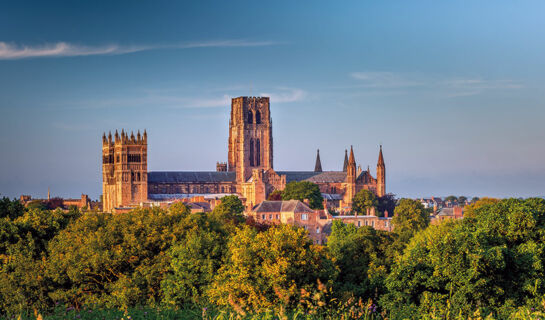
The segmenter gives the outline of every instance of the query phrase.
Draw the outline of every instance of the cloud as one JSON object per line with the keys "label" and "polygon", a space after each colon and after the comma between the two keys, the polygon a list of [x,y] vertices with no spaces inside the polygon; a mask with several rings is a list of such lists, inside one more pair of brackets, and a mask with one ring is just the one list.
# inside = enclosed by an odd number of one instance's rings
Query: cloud
{"label": "cloud", "polygon": [[10,60],[30,58],[51,57],[67,57],[97,55],[117,55],[151,50],[168,49],[214,48],[245,47],[251,47],[268,46],[280,44],[280,42],[268,41],[228,40],[218,40],[216,41],[190,42],[186,43],[165,45],[122,46],[114,44],[99,46],[87,46],[72,44],[65,42],[60,42],[53,44],[47,44],[40,46],[33,46],[17,45],[4,42],[0,42],[0,60]]}
{"label": "cloud", "polygon": [[401,88],[415,88],[431,90],[449,97],[456,97],[476,95],[488,90],[501,90],[518,89],[523,87],[522,83],[511,80],[495,80],[483,79],[479,77],[442,79],[437,77],[413,74],[406,74],[391,72],[354,72],[349,75],[358,81],[358,85],[353,86],[359,88],[366,88],[378,90],[384,94],[390,94],[394,90],[398,90]]}
{"label": "cloud", "polygon": [[363,86],[367,87],[378,88],[397,88],[404,87],[419,86],[425,84],[421,81],[416,79],[407,79],[404,75],[396,73],[390,72],[354,72],[350,74],[352,78],[359,80],[363,82]]}
{"label": "cloud", "polygon": [[259,95],[270,97],[271,103],[278,103],[295,102],[299,101],[303,99],[307,96],[307,93],[303,90],[295,88],[278,88],[282,92],[272,93],[262,93]]}

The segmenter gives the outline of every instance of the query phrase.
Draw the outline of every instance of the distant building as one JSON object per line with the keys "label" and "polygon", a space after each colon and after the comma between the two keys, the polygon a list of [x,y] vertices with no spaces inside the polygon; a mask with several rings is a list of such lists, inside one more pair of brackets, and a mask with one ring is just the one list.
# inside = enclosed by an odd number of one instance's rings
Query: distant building
{"label": "distant building", "polygon": [[330,198],[329,207],[334,206],[341,211],[350,211],[353,196],[362,189],[370,190],[379,196],[386,195],[386,170],[382,150],[380,146],[375,179],[369,169],[363,171],[356,163],[352,146],[349,154],[345,149],[343,171],[323,171],[319,151],[317,153],[314,171],[277,171],[273,169],[273,151],[272,118],[270,112],[269,97],[240,97],[232,99],[229,128],[228,149],[227,162],[217,162],[215,171],[182,172],[164,171],[147,172],[147,132],[131,134],[123,130],[114,134],[103,134],[102,143],[103,201],[104,211],[124,211],[128,208],[147,205],[162,201],[169,201],[168,198],[183,198],[189,196],[223,194],[236,194],[240,196],[249,210],[267,199],[268,195],[276,190],[283,190],[288,182],[295,181],[309,181],[317,184],[323,194]]}
{"label": "distant building", "polygon": [[96,209],[100,210],[100,203],[96,201],[91,201],[88,195],[82,194],[80,198],[76,198],[72,199],[68,198],[61,198],[57,197],[51,198],[49,190],[48,191],[48,199],[34,199],[29,195],[20,195],[20,202],[25,206],[31,203],[36,202],[40,202],[52,209],[60,208],[66,210],[73,206],[81,210],[82,209],[92,210]]}

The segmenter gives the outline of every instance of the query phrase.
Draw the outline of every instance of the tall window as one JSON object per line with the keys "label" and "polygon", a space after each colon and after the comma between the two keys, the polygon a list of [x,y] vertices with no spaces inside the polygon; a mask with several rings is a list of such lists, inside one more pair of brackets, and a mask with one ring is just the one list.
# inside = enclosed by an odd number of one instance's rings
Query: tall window
{"label": "tall window", "polygon": [[250,166],[254,166],[254,157],[255,159],[254,152],[254,140],[252,139],[250,139],[250,153],[249,158],[250,162]]}
{"label": "tall window", "polygon": [[258,124],[262,123],[261,122],[261,115],[259,110],[257,111],[256,112],[255,119],[255,123]]}
{"label": "tall window", "polygon": [[249,109],[247,116],[247,122],[248,124],[252,124],[253,122],[253,112],[250,110]]}
{"label": "tall window", "polygon": [[256,141],[256,165],[259,166],[260,166],[260,141],[259,137]]}

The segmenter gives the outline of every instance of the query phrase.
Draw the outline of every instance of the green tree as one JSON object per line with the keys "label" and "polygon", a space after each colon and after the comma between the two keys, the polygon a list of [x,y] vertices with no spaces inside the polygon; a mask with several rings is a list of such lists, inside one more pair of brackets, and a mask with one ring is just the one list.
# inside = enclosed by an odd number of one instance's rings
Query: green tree
{"label": "green tree", "polygon": [[238,196],[234,195],[230,195],[222,198],[221,203],[214,208],[212,215],[217,219],[234,227],[242,223],[246,220],[243,214],[245,208]]}
{"label": "green tree", "polygon": [[363,189],[357,193],[352,200],[352,210],[356,213],[362,215],[366,215],[368,209],[374,208],[376,209],[378,205],[378,201],[376,196],[373,192]]}
{"label": "green tree", "polygon": [[311,209],[323,209],[323,198],[320,192],[319,186],[317,184],[307,181],[301,181],[299,182],[293,181],[287,184],[282,194],[282,200],[291,200],[293,199],[303,201],[308,198]]}
{"label": "green tree", "polygon": [[281,225],[260,233],[251,227],[245,227],[241,229],[230,239],[228,247],[227,260],[220,269],[209,292],[212,302],[222,306],[231,307],[241,312],[246,311],[260,312],[269,309],[277,309],[281,307],[285,310],[294,308],[299,302],[303,292],[311,292],[318,284],[318,279],[324,284],[330,284],[335,277],[337,272],[331,261],[322,250],[313,246],[304,229],[286,225]]}
{"label": "green tree", "polygon": [[57,301],[64,301],[77,308],[87,305],[96,304],[105,307],[123,307],[148,304],[153,305],[159,302],[161,296],[160,283],[169,265],[169,259],[167,252],[173,242],[183,238],[187,229],[195,228],[193,224],[184,224],[184,213],[170,213],[158,208],[136,209],[128,213],[120,214],[101,213],[84,215],[58,234],[49,244],[49,257],[47,261],[47,276],[54,282],[55,290],[49,295]]}
{"label": "green tree", "polygon": [[394,212],[397,203],[397,199],[395,198],[395,194],[389,193],[381,197],[378,197],[378,202],[377,207],[378,215],[382,217],[386,211],[388,212],[389,216],[392,216]]}
{"label": "green tree", "polygon": [[535,198],[525,200],[509,199],[475,208],[474,216],[455,221],[448,221],[436,226],[432,226],[415,235],[401,257],[397,259],[387,280],[388,294],[383,297],[382,302],[392,312],[399,315],[416,314],[422,316],[434,314],[436,318],[446,318],[450,314],[466,318],[480,308],[481,314],[493,313],[499,318],[506,318],[518,307],[524,305],[535,307],[540,304],[545,291],[545,269],[544,265],[545,239],[545,200]]}
{"label": "green tree", "polygon": [[358,298],[363,298],[365,302],[369,299],[376,300],[385,290],[384,280],[388,274],[393,254],[390,249],[393,239],[389,233],[384,231],[376,230],[368,226],[356,228],[354,224],[345,224],[339,220],[334,220],[332,226],[332,230],[327,243],[327,247],[332,257],[340,271],[334,285],[336,291],[342,297],[354,296]]}
{"label": "green tree", "polygon": [[430,219],[430,212],[419,201],[410,199],[401,199],[394,211],[394,216],[392,220],[394,231],[399,237],[398,240],[402,243],[407,243],[414,234],[420,230],[424,229],[429,225]]}
{"label": "green tree", "polygon": [[457,199],[458,204],[460,205],[464,205],[467,200],[467,197],[463,196],[459,196]]}
{"label": "green tree", "polygon": [[164,294],[164,304],[171,306],[182,306],[189,303],[200,304],[206,304],[208,300],[206,293],[213,278],[222,264],[227,248],[227,242],[229,238],[229,234],[221,222],[214,219],[204,213],[196,213],[186,219],[190,225],[194,225],[183,239],[175,244],[168,252],[170,258],[170,271],[161,283],[161,287]]}
{"label": "green tree", "polygon": [[443,200],[446,202],[453,202],[457,201],[458,198],[456,196],[452,195],[448,196]]}
{"label": "green tree", "polygon": [[19,200],[11,200],[7,197],[3,197],[0,201],[0,218],[8,218],[13,220],[20,216],[24,215],[24,207]]}

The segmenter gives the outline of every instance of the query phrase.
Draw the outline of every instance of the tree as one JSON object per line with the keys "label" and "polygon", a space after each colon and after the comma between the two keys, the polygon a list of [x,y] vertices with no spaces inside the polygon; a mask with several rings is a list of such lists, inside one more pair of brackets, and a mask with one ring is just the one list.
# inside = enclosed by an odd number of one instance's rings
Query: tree
{"label": "tree", "polygon": [[407,243],[414,234],[420,230],[424,229],[429,225],[430,219],[430,213],[419,201],[410,199],[401,199],[397,207],[395,208],[392,223],[395,233],[399,235],[399,240],[402,243]]}
{"label": "tree", "polygon": [[545,291],[543,258],[545,250],[545,200],[536,198],[526,200],[508,199],[474,208],[473,217],[466,217],[461,220],[444,222],[437,226],[432,226],[416,234],[400,257],[396,261],[387,280],[388,294],[381,300],[392,313],[403,314],[433,315],[437,318],[447,318],[449,314],[466,318],[478,310],[483,314],[494,312],[497,318],[508,318],[510,313],[518,306],[536,307],[540,303]]}
{"label": "tree", "polygon": [[467,197],[463,196],[459,196],[457,199],[458,204],[461,205],[465,205],[466,201],[467,201]]}
{"label": "tree", "polygon": [[282,191],[278,190],[274,190],[274,191],[270,193],[267,200],[272,201],[278,201],[282,200]]}
{"label": "tree", "polygon": [[384,214],[387,210],[389,216],[392,216],[394,212],[396,206],[397,200],[395,197],[395,194],[389,193],[381,197],[378,197],[378,201],[377,210],[378,211],[380,216],[384,216]]}
{"label": "tree", "polygon": [[452,195],[451,195],[449,196],[448,196],[444,199],[446,203],[447,202],[456,202],[458,198],[456,196]]}
{"label": "tree", "polygon": [[376,230],[368,226],[356,228],[354,224],[345,224],[339,220],[334,220],[332,226],[332,230],[327,243],[327,247],[332,257],[340,271],[334,285],[336,291],[341,297],[354,296],[366,300],[371,299],[375,300],[385,291],[384,280],[388,273],[390,264],[392,263],[393,254],[390,249],[393,239],[389,233],[384,231]]}
{"label": "tree", "polygon": [[13,220],[20,216],[24,215],[24,207],[19,200],[11,200],[7,197],[3,197],[0,201],[0,218],[8,218]]}
{"label": "tree", "polygon": [[377,207],[378,203],[377,198],[374,193],[365,189],[363,189],[357,193],[352,200],[352,210],[356,213],[362,215],[366,215],[369,209]]}
{"label": "tree", "polygon": [[323,198],[320,192],[319,186],[317,184],[307,181],[301,181],[299,182],[293,181],[287,184],[282,194],[282,200],[291,200],[293,199],[303,201],[308,198],[310,206],[311,209],[323,209]]}
{"label": "tree", "polygon": [[77,308],[87,305],[96,304],[103,307],[118,308],[145,304],[152,305],[159,302],[161,296],[160,283],[169,265],[169,259],[167,252],[173,242],[183,238],[187,230],[194,228],[194,224],[188,223],[184,218],[183,213],[169,213],[159,208],[144,209],[140,208],[127,213],[121,214],[100,213],[83,215],[58,234],[49,244],[48,249],[50,253],[47,262],[47,276],[54,284],[55,290],[49,295],[57,301],[64,301]]}
{"label": "tree", "polygon": [[475,217],[477,209],[479,209],[486,206],[491,206],[499,202],[500,200],[494,198],[484,197],[469,205],[465,206],[464,211],[464,216],[467,217]]}
{"label": "tree", "polygon": [[161,287],[164,295],[163,303],[172,306],[176,306],[180,307],[187,303],[200,304],[208,304],[208,298],[206,294],[215,274],[222,264],[227,248],[227,242],[229,238],[229,234],[222,224],[203,213],[197,213],[186,219],[195,226],[189,230],[188,234],[168,251],[168,255],[170,258],[170,265],[169,272],[161,283]]}
{"label": "tree", "polygon": [[242,223],[246,220],[243,214],[245,208],[238,196],[234,195],[229,195],[221,198],[221,203],[215,207],[212,213],[212,216],[219,220],[229,224],[232,226],[236,226]]}
{"label": "tree", "polygon": [[269,309],[292,309],[299,303],[302,293],[312,291],[318,284],[318,279],[327,286],[336,275],[336,270],[332,263],[322,251],[313,246],[311,241],[308,237],[306,230],[288,225],[281,225],[260,233],[250,226],[242,228],[229,240],[227,259],[218,272],[213,285],[209,293],[212,302],[221,306],[231,307],[240,312],[248,311],[259,312]]}

